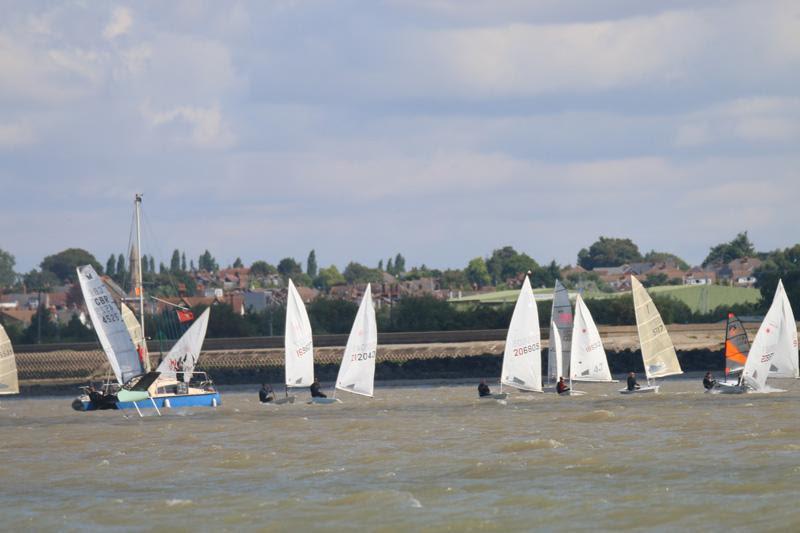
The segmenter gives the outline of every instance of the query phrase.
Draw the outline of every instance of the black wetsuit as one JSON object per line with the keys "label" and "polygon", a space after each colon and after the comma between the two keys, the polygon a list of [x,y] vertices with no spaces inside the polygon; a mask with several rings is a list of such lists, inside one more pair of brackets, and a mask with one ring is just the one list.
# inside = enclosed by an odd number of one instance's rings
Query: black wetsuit
{"label": "black wetsuit", "polygon": [[324,398],[328,397],[324,393],[320,391],[320,387],[318,383],[314,382],[310,387],[311,396],[315,398]]}
{"label": "black wetsuit", "polygon": [[271,392],[264,388],[262,388],[259,392],[259,399],[261,403],[267,403],[272,402],[274,398],[273,397]]}
{"label": "black wetsuit", "polygon": [[491,396],[491,392],[489,386],[484,383],[482,383],[478,385],[478,390],[480,398],[481,397]]}
{"label": "black wetsuit", "polygon": [[639,388],[639,386],[636,381],[636,378],[634,377],[629,376],[627,379],[627,391],[631,391],[635,390]]}
{"label": "black wetsuit", "polygon": [[557,390],[558,394],[561,394],[570,390],[570,389],[565,382],[561,381],[560,380],[557,384]]}
{"label": "black wetsuit", "polygon": [[703,381],[703,385],[705,389],[709,390],[713,388],[716,384],[716,381],[707,377],[704,377]]}

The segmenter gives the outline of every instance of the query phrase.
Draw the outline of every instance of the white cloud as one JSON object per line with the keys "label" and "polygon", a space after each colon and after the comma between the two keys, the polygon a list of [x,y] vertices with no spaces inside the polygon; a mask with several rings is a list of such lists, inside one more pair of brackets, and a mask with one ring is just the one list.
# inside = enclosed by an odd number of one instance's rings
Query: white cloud
{"label": "white cloud", "polygon": [[141,110],[156,129],[168,129],[171,140],[181,144],[204,148],[226,148],[234,144],[235,138],[228,124],[224,119],[218,106],[204,108],[198,107],[182,106],[165,111],[153,112],[146,106]]}
{"label": "white cloud", "polygon": [[103,35],[106,39],[111,40],[128,33],[133,23],[133,17],[130,10],[124,7],[116,7],[113,12],[110,20],[103,30]]}

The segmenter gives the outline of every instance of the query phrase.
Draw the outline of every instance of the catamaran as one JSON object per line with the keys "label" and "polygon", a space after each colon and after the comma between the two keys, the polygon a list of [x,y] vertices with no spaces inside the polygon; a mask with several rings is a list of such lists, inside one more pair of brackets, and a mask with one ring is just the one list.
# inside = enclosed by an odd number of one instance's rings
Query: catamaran
{"label": "catamaran", "polygon": [[289,279],[288,286],[286,316],[284,339],[285,343],[285,380],[286,394],[285,398],[277,398],[272,404],[294,403],[295,396],[288,393],[291,388],[309,388],[314,381],[313,339],[311,327],[305,306],[292,280]]}
{"label": "catamaran", "polygon": [[173,408],[206,406],[215,407],[221,404],[221,398],[206,373],[195,371],[206,332],[211,309],[206,309],[175,344],[155,371],[151,371],[145,338],[144,301],[141,261],[141,195],[136,194],[135,201],[136,238],[135,243],[134,293],[138,298],[141,320],[137,321],[135,315],[123,302],[118,308],[107,286],[90,265],[77,268],[78,278],[90,318],[116,378],[116,383],[107,382],[100,392],[84,387],[84,393],[72,402],[73,409],[84,411],[103,409],[124,409],[135,408],[141,415],[140,408]]}
{"label": "catamaran", "polygon": [[312,403],[331,403],[339,401],[335,396],[336,389],[373,398],[377,348],[377,326],[371,291],[371,285],[368,284],[358,309],[347,343],[339,369],[334,392],[334,398],[311,398]]}
{"label": "catamaran", "polygon": [[792,358],[796,361],[798,353],[797,348],[797,330],[792,311],[785,297],[782,282],[779,282],[773,301],[754,339],[743,368],[741,382],[735,384],[725,383],[718,384],[719,392],[728,394],[784,392],[785,391],[771,387],[766,384],[768,378],[780,373],[775,370],[791,364]]}
{"label": "catamaran", "polygon": [[537,307],[528,276],[526,276],[519,294],[511,319],[505,345],[501,375],[501,394],[487,396],[483,398],[505,399],[508,395],[502,389],[504,385],[523,391],[542,392],[541,359],[541,347],[540,331]]}
{"label": "catamaran", "polygon": [[607,358],[601,338],[592,316],[582,297],[578,295],[576,299],[574,326],[572,332],[572,340],[570,356],[569,391],[565,395],[581,395],[585,392],[573,390],[573,381],[596,382],[614,382],[611,376]]}
{"label": "catamaran", "polygon": [[0,323],[0,395],[19,394],[18,375],[14,351],[10,340],[3,326]]}
{"label": "catamaran", "polygon": [[548,351],[548,362],[547,379],[548,383],[557,382],[561,376],[569,375],[570,363],[569,357],[571,346],[571,336],[573,329],[573,312],[567,289],[560,281],[556,279],[551,312],[550,341]]}
{"label": "catamaran", "polygon": [[635,276],[630,276],[638,334],[645,372],[648,385],[631,391],[625,388],[618,391],[623,394],[646,393],[659,393],[660,385],[655,384],[654,379],[683,373],[679,363],[675,349],[661,316],[648,293]]}

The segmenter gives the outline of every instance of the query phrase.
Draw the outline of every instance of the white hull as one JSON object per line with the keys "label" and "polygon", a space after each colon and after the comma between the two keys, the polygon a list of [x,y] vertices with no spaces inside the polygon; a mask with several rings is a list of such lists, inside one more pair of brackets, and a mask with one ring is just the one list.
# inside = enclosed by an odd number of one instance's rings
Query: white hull
{"label": "white hull", "polygon": [[624,394],[639,394],[654,393],[658,393],[661,385],[653,385],[651,386],[643,386],[638,389],[635,389],[631,391],[627,389],[627,387],[619,390],[619,393]]}
{"label": "white hull", "polygon": [[557,394],[560,396],[582,396],[586,394],[585,391],[571,390],[560,393]]}

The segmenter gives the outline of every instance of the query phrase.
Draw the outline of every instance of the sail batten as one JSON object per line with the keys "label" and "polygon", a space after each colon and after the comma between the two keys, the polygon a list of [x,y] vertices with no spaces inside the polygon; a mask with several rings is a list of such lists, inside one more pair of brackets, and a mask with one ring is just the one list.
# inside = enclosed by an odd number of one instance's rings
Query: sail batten
{"label": "sail batten", "polygon": [[515,306],[508,332],[505,345],[501,378],[501,384],[524,390],[542,392],[541,375],[541,343],[538,310],[528,277],[526,276]]}
{"label": "sail batten", "polygon": [[336,389],[372,397],[374,392],[374,379],[377,349],[377,326],[371,292],[371,286],[368,283],[353,324],[343,356],[336,382]]}
{"label": "sail batten", "polygon": [[309,387],[314,381],[313,337],[310,322],[303,302],[292,280],[289,278],[287,301],[287,306],[284,341],[285,345],[285,382],[287,387]]}
{"label": "sail batten", "polygon": [[630,276],[638,334],[646,376],[649,379],[674,375],[683,374],[672,342],[661,316],[648,293],[635,276]]}

